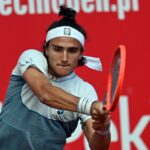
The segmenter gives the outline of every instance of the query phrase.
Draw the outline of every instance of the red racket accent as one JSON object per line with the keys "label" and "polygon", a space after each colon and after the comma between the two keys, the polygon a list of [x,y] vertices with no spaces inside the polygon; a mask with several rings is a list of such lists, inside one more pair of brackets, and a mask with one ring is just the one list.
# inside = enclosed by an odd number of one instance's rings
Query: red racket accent
{"label": "red racket accent", "polygon": [[[124,45],[119,45],[119,46],[115,53],[112,64],[110,72],[108,75],[108,81],[106,95],[106,109],[109,111],[113,111],[116,107],[118,103],[122,88],[124,77],[125,70],[126,56],[126,49]],[[119,64],[119,69],[117,70],[115,70],[118,62]],[[118,71],[117,73],[117,77],[112,73],[116,73],[114,72]],[[116,78],[116,81],[113,80],[115,80]],[[115,79],[114,78],[115,76]]]}

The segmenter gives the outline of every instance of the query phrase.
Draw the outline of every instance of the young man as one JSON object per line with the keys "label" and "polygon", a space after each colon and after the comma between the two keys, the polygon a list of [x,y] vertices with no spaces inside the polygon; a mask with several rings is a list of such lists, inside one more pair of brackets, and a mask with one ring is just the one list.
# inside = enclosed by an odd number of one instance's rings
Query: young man
{"label": "young man", "polygon": [[95,63],[91,63],[88,57],[83,57],[83,50],[86,34],[82,27],[75,21],[75,11],[71,9],[61,6],[60,13],[63,17],[62,19],[53,23],[48,30],[46,40],[43,47],[44,49],[44,54],[39,51],[31,49],[24,52],[20,57],[17,64],[12,73],[10,84],[7,93],[5,102],[0,117],[0,149],[3,150],[54,150],[62,150],[66,142],[66,138],[70,137],[72,133],[75,129],[79,120],[80,120],[86,137],[92,150],[107,150],[110,143],[110,134],[109,130],[110,122],[110,118],[109,114],[105,109],[101,102],[97,101],[97,96],[93,87],[75,74],[73,71],[77,66],[86,64],[93,68],[99,67],[96,60],[92,58]]}

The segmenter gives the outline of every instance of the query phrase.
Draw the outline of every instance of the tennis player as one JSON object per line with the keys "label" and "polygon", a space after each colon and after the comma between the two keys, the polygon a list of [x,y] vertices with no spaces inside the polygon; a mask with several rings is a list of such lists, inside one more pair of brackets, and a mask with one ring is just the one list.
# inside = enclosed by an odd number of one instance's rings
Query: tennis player
{"label": "tennis player", "polygon": [[14,69],[13,69],[6,97],[0,116],[0,150],[62,150],[66,142],[66,138],[70,137],[76,128],[79,120],[80,121],[85,135],[89,143],[91,150],[106,150],[109,148],[110,140],[110,133],[109,129],[110,123],[110,116],[98,98],[93,86],[86,82],[74,73],[74,69],[79,66],[86,65],[91,68],[99,70],[101,69],[101,65],[98,59],[90,57],[83,56],[83,51],[86,37],[86,33],[82,27],[75,21],[76,12],[72,9],[61,5],[59,15],[62,16],[60,20],[53,22],[48,29],[46,39],[43,48],[44,52],[39,51],[34,49],[30,49],[23,52],[18,61]]}

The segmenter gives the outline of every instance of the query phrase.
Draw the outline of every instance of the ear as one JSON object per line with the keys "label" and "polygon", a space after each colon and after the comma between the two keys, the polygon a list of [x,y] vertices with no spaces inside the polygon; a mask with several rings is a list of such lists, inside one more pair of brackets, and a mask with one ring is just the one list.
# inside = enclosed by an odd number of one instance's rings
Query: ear
{"label": "ear", "polygon": [[48,49],[46,47],[45,51],[45,55],[48,56]]}
{"label": "ear", "polygon": [[47,57],[48,55],[48,47],[50,40],[47,44],[46,42],[44,46],[45,54]]}
{"label": "ear", "polygon": [[79,61],[83,56],[83,52],[82,50],[79,58]]}
{"label": "ear", "polygon": [[82,53],[79,58],[79,60],[83,57]]}

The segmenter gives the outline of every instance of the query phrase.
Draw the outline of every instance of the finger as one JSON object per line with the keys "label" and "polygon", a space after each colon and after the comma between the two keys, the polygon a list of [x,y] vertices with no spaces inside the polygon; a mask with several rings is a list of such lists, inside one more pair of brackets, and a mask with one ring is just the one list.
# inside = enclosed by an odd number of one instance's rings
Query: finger
{"label": "finger", "polygon": [[111,119],[110,118],[111,117],[106,118],[105,120],[101,120],[97,119],[92,122],[95,124],[102,125],[106,126],[104,125],[110,124]]}
{"label": "finger", "polygon": [[92,129],[99,130],[107,130],[110,126],[110,124],[104,125],[100,125],[96,123],[93,123],[92,127],[94,128]]}
{"label": "finger", "polygon": [[110,113],[107,109],[106,105],[103,104],[102,107],[103,112],[106,114],[110,114]]}
{"label": "finger", "polygon": [[103,111],[106,111],[107,109],[105,105],[103,105]]}
{"label": "finger", "polygon": [[102,115],[106,115],[111,114],[109,113],[111,112],[107,111],[106,106],[102,104],[98,110],[99,114]]}
{"label": "finger", "polygon": [[92,119],[95,120],[99,119],[99,115],[92,115]]}
{"label": "finger", "polygon": [[106,120],[110,120],[110,115],[104,115],[102,116],[92,116],[92,118],[94,121],[101,122],[106,122]]}
{"label": "finger", "polygon": [[102,120],[100,121],[104,121],[108,118],[110,118],[110,115],[108,114],[102,114],[104,115],[100,115],[97,119]]}
{"label": "finger", "polygon": [[110,123],[111,119],[109,115],[107,118],[105,118],[97,120],[97,122],[98,120],[100,124],[101,123],[105,124]]}
{"label": "finger", "polygon": [[110,126],[110,119],[106,120],[105,122],[93,121],[94,128],[95,127],[97,127],[101,128],[106,126]]}
{"label": "finger", "polygon": [[111,120],[109,116],[107,116],[109,117],[104,120],[102,120],[96,119],[98,120],[93,120],[93,128],[100,129],[104,127],[110,126],[110,120]]}

